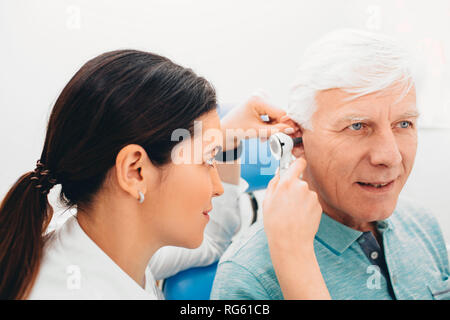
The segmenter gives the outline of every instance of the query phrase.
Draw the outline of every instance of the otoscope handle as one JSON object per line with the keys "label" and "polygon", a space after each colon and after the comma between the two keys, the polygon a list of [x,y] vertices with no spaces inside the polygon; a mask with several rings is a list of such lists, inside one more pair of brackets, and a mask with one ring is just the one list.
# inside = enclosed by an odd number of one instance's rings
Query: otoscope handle
{"label": "otoscope handle", "polygon": [[290,165],[294,159],[295,158],[291,155],[289,156],[285,156],[288,158],[284,158],[280,160],[279,168],[280,176],[280,177],[284,176],[284,175],[288,170]]}

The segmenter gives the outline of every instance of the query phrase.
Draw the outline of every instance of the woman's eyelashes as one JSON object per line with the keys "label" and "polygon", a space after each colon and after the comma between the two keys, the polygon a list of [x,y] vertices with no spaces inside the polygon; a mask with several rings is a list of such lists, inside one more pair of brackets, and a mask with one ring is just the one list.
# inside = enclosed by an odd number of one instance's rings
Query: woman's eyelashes
{"label": "woman's eyelashes", "polygon": [[219,152],[221,152],[221,147],[217,146],[219,147],[214,148],[212,152],[211,153],[211,158],[205,160],[205,164],[211,167],[215,167],[216,163],[216,157]]}
{"label": "woman's eyelashes", "polygon": [[211,167],[215,167],[216,163],[216,161],[215,157],[213,157],[211,158],[206,160],[205,163],[209,166]]}

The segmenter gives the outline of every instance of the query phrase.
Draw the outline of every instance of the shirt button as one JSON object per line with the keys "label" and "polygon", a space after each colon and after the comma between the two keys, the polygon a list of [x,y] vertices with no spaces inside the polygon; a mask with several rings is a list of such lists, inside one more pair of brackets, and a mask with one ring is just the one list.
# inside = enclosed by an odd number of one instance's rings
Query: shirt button
{"label": "shirt button", "polygon": [[378,252],[374,251],[370,254],[370,257],[374,260],[376,260],[378,257]]}

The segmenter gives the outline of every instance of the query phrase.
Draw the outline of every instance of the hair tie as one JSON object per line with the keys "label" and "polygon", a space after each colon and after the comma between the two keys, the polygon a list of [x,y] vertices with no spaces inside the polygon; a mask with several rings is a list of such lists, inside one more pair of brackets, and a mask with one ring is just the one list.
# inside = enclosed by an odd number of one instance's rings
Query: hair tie
{"label": "hair tie", "polygon": [[41,193],[47,195],[50,191],[53,186],[57,184],[57,179],[53,177],[51,173],[40,160],[37,160],[36,167],[30,180],[35,182],[35,188],[41,190]]}

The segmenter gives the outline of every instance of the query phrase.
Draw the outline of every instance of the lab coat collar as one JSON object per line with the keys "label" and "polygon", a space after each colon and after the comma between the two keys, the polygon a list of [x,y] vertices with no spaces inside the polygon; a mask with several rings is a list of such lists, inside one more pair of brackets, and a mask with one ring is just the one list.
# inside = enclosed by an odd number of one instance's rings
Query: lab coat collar
{"label": "lab coat collar", "polygon": [[57,240],[62,251],[68,261],[79,270],[81,276],[80,286],[80,290],[90,290],[94,299],[161,299],[162,295],[155,285],[154,279],[149,269],[146,270],[146,280],[145,289],[140,286],[127,274],[82,230],[75,216],[69,218],[57,233]]}

